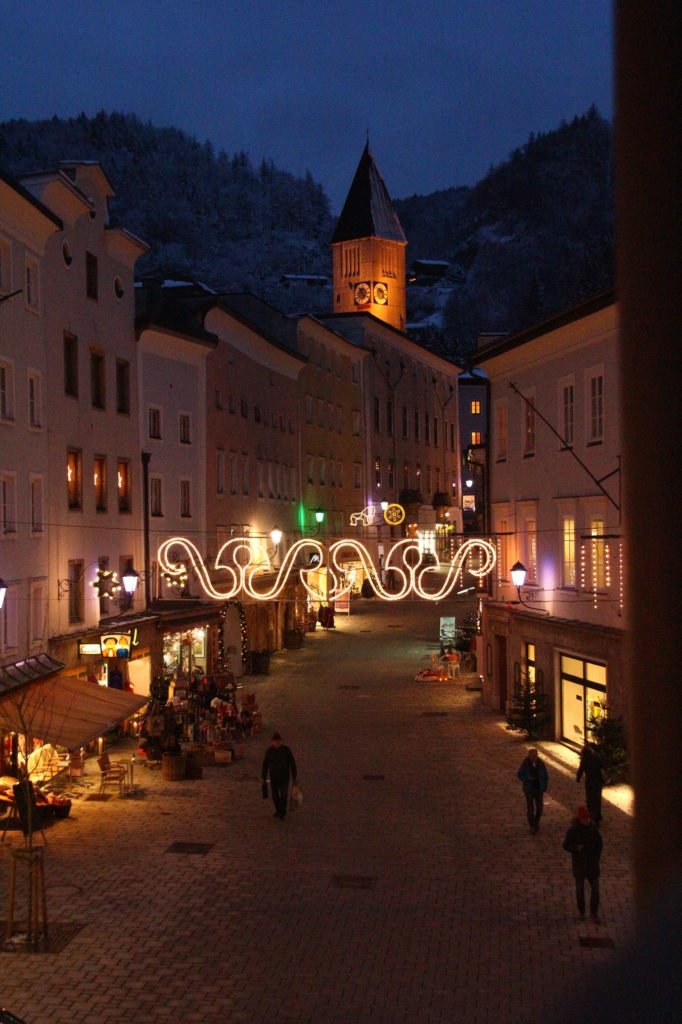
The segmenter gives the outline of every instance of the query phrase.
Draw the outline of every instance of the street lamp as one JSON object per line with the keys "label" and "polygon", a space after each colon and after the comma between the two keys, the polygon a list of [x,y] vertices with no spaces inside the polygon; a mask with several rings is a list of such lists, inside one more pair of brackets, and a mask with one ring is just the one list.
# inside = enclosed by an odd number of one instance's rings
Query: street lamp
{"label": "street lamp", "polygon": [[521,590],[525,582],[527,573],[526,567],[518,560],[511,568],[510,573],[513,583],[516,588],[519,602],[522,603]]}
{"label": "street lamp", "polygon": [[283,536],[281,529],[275,525],[270,532],[270,536],[273,544],[276,550],[278,548]]}
{"label": "street lamp", "polygon": [[320,507],[317,508],[314,513],[316,522],[319,527],[323,523],[325,514],[324,510]]}

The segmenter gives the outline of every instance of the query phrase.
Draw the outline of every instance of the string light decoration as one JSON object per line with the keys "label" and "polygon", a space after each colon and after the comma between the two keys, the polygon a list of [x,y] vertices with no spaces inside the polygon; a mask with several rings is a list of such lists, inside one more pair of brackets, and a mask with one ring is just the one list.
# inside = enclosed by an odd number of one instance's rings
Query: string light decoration
{"label": "string light decoration", "polygon": [[621,541],[618,547],[619,577],[619,611],[622,613],[624,606],[624,591],[623,568],[624,557],[623,552],[623,545]]}
{"label": "string light decoration", "polygon": [[118,575],[115,571],[101,568],[97,572],[95,579],[91,581],[91,585],[97,592],[99,599],[102,599],[114,597],[122,588]]}
{"label": "string light decoration", "polygon": [[[349,560],[361,563],[366,579],[377,597],[385,601],[400,601],[413,594],[424,600],[439,601],[447,597],[456,586],[467,558],[475,551],[479,552],[480,564],[469,571],[479,579],[491,572],[498,560],[494,544],[479,538],[466,540],[456,551],[447,568],[445,579],[435,592],[425,589],[428,582],[437,582],[438,565],[424,565],[423,554],[416,539],[408,538],[393,544],[382,566],[387,571],[392,570],[394,589],[389,592],[381,584],[381,575],[365,545],[355,539],[345,539],[332,543],[327,550],[318,539],[305,538],[295,542],[288,551],[271,585],[266,585],[274,572],[265,548],[259,541],[244,537],[230,539],[219,549],[213,568],[226,574],[226,589],[218,589],[213,582],[203,558],[193,542],[185,538],[175,537],[162,543],[158,550],[158,559],[164,573],[175,577],[186,571],[184,563],[169,560],[171,549],[183,549],[204,593],[215,601],[233,600],[244,594],[257,602],[278,599],[288,582],[290,575],[297,575],[308,594],[314,601],[339,599],[350,592],[352,583],[343,563]],[[310,577],[324,565],[327,569],[327,590],[324,596]],[[296,562],[304,552],[309,552],[308,563],[315,562],[308,568],[303,568]]]}

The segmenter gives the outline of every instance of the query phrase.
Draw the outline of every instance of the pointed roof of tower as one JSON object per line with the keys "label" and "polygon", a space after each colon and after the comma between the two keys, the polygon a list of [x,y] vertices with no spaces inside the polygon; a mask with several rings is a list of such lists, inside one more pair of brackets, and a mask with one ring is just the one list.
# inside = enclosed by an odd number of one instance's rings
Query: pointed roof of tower
{"label": "pointed roof of tower", "polygon": [[377,237],[405,243],[406,239],[383,179],[370,151],[368,141],[363,152],[334,233],[332,244],[359,238]]}

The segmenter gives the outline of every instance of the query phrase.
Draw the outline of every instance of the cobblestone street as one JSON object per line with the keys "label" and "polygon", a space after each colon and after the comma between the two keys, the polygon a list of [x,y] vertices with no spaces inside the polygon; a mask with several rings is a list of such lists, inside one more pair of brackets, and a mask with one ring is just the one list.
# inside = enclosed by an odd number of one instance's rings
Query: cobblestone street
{"label": "cobblestone street", "polygon": [[[202,780],[166,781],[159,772],[136,767],[137,798],[74,802],[70,818],[47,829],[47,896],[52,936],[65,935],[62,951],[42,954],[0,952],[0,1003],[31,1024],[224,1024],[530,1024],[551,1020],[577,985],[587,985],[632,939],[629,790],[606,791],[601,927],[577,921],[569,856],[560,848],[573,811],[585,795],[574,779],[577,756],[554,743],[539,744],[551,776],[540,835],[529,835],[517,769],[528,745],[481,703],[480,693],[466,687],[476,676],[437,683],[415,682],[415,674],[437,650],[439,608],[415,603],[388,606],[359,600],[333,631],[307,635],[303,649],[273,655],[270,675],[244,678],[245,689],[256,692],[266,727],[247,743],[246,759],[229,766],[204,767]],[[273,819],[271,802],[260,799],[260,763],[275,728],[291,746],[298,762],[304,805],[283,822]],[[168,852],[177,842],[206,843],[205,855]],[[0,887],[6,904],[9,856],[1,849]],[[615,949],[581,944],[580,939],[611,939]],[[20,842],[19,832],[9,832],[4,847]]]}

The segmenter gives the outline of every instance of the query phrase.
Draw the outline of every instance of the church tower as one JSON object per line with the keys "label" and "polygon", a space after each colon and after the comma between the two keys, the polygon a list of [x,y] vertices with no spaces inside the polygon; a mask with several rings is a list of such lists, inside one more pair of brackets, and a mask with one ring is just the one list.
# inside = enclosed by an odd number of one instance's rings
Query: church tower
{"label": "church tower", "polygon": [[402,332],[406,327],[406,286],[405,255],[407,242],[383,179],[371,154],[368,141],[365,147],[335,230],[332,242],[333,274],[333,313],[368,312]]}

